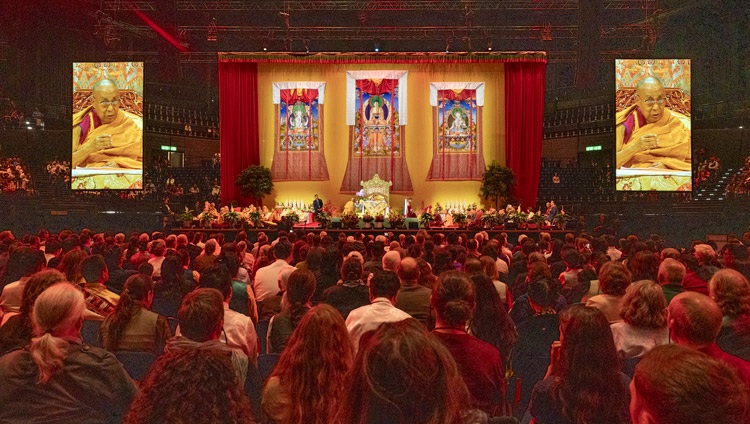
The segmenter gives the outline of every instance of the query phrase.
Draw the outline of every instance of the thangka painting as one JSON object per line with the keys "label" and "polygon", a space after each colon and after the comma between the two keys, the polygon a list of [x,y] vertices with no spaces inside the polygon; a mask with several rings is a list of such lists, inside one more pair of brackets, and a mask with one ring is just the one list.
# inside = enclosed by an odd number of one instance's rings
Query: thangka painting
{"label": "thangka painting", "polygon": [[485,167],[482,150],[482,110],[484,103],[484,82],[457,82],[455,83],[430,83],[430,103],[433,110],[433,160],[426,180],[481,180]]}
{"label": "thangka painting", "polygon": [[404,126],[406,122],[406,71],[349,71],[347,75],[347,123],[350,128],[350,153],[344,180],[341,187],[341,192],[352,192],[358,190],[360,181],[368,180],[378,173],[384,181],[392,181],[393,192],[408,192],[413,190],[404,155]]}
{"label": "thangka painting", "polygon": [[315,82],[287,82],[273,84],[273,99],[277,108],[276,115],[274,156],[271,168],[273,179],[277,181],[291,181],[306,180],[311,181],[328,180],[329,176],[323,150],[323,114],[325,83]]}

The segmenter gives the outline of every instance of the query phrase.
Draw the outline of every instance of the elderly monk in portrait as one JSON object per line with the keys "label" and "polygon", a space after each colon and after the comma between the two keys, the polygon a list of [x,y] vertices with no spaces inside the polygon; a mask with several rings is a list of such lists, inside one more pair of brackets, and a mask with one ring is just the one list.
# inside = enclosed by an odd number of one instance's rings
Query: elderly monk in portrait
{"label": "elderly monk in portrait", "polygon": [[73,116],[73,144],[72,167],[142,169],[142,141],[143,123],[142,118],[119,108],[120,97],[118,88],[113,80],[104,79],[95,83],[92,89],[93,103]]}
{"label": "elderly monk in portrait", "polygon": [[663,84],[656,77],[648,76],[639,81],[636,86],[637,103],[616,114],[616,158],[617,168],[658,169],[685,171],[691,170],[690,119],[686,116],[665,108],[665,90]]}

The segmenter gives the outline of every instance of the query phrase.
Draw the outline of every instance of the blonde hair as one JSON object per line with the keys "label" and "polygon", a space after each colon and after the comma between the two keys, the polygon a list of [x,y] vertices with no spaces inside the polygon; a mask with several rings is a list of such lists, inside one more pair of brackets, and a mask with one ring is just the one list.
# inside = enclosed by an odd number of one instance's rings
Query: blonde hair
{"label": "blonde hair", "polygon": [[38,378],[38,383],[46,383],[52,376],[63,368],[63,362],[66,355],[69,343],[57,335],[75,326],[79,326],[83,316],[85,305],[83,294],[70,283],[62,282],[53,285],[44,291],[36,300],[33,311],[34,332],[36,337],[32,338],[29,351],[38,368],[39,373]]}
{"label": "blonde hair", "polygon": [[620,315],[626,323],[637,327],[654,328],[664,328],[667,324],[667,316],[666,311],[667,305],[665,297],[661,288],[657,283],[649,280],[641,280],[634,283],[628,287],[622,301],[622,305]]}

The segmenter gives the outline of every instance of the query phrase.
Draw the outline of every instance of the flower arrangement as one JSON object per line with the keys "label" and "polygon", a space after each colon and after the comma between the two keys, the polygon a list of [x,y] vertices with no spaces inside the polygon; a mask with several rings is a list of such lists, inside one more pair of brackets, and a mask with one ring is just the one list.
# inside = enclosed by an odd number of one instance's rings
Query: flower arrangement
{"label": "flower arrangement", "polygon": [[358,226],[359,222],[359,218],[356,213],[351,212],[347,212],[347,213],[342,214],[341,219],[342,225],[347,228],[354,228]]}
{"label": "flower arrangement", "polygon": [[227,210],[229,211],[225,211],[221,217],[224,223],[232,227],[236,227],[240,225],[242,221],[240,214],[232,209]]}
{"label": "flower arrangement", "polygon": [[400,228],[404,225],[405,221],[405,217],[400,211],[396,209],[392,209],[389,214],[388,219],[391,228]]}
{"label": "flower arrangement", "polygon": [[385,217],[381,212],[374,217],[375,222],[383,222],[385,221]]}
{"label": "flower arrangement", "polygon": [[300,220],[299,216],[296,212],[292,211],[288,211],[281,216],[281,222],[286,228],[291,229],[296,224],[300,222]]}
{"label": "flower arrangement", "polygon": [[251,226],[258,228],[263,226],[262,217],[263,219],[263,217],[260,211],[256,210],[253,211],[249,212],[248,211],[247,217],[248,215],[247,219]]}
{"label": "flower arrangement", "polygon": [[439,214],[445,209],[439,204],[441,203],[436,203],[434,208],[435,214]]}
{"label": "flower arrangement", "polygon": [[210,211],[204,211],[199,214],[198,219],[202,225],[206,226],[210,226],[211,223],[216,220],[216,216]]}
{"label": "flower arrangement", "polygon": [[428,227],[433,220],[435,219],[435,215],[434,215],[430,212],[429,208],[426,208],[420,215],[418,219],[419,223],[424,227]]}
{"label": "flower arrangement", "polygon": [[451,214],[454,223],[459,225],[460,226],[466,224],[466,223],[468,219],[468,215],[465,213],[460,211],[456,211]]}
{"label": "flower arrangement", "polygon": [[332,220],[331,214],[330,214],[323,209],[323,210],[319,211],[315,216],[315,220],[320,224],[321,228],[327,228],[330,224]]}
{"label": "flower arrangement", "polygon": [[482,223],[485,228],[492,228],[498,226],[502,224],[504,220],[504,213],[500,213],[492,207],[482,215],[480,219]]}
{"label": "flower arrangement", "polygon": [[372,222],[374,219],[373,215],[372,217],[368,212],[365,212],[362,216],[362,221],[366,223]]}

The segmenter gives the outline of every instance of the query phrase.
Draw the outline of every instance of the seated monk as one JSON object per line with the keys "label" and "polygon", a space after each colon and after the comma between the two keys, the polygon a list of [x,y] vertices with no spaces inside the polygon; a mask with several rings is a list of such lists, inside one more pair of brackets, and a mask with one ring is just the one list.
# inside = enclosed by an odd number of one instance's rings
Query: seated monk
{"label": "seated monk", "polygon": [[687,171],[691,170],[690,119],[682,114],[665,108],[665,93],[664,86],[657,78],[649,76],[639,81],[636,87],[637,103],[616,114],[616,154],[617,168],[654,168]]}
{"label": "seated monk", "polygon": [[107,79],[103,79],[94,84],[92,91],[93,104],[73,115],[72,158],[72,167],[104,167],[134,169],[142,169],[142,143],[143,123],[142,118],[134,114],[119,109],[119,91],[114,81]]}

